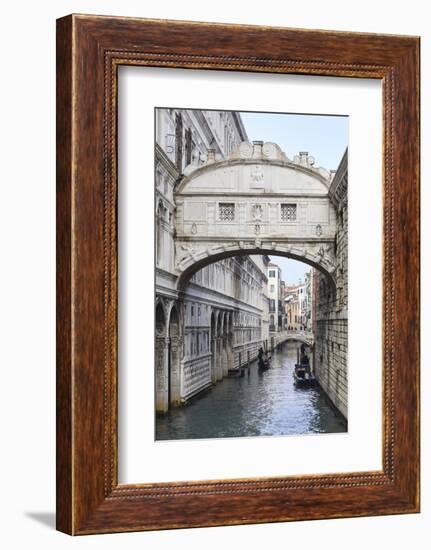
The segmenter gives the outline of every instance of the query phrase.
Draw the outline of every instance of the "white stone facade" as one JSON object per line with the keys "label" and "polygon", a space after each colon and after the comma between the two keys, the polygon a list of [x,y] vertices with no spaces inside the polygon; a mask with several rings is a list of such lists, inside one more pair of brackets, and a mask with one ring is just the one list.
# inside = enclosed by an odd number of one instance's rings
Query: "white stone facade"
{"label": "white stone facade", "polygon": [[[190,161],[194,168],[208,162],[208,153],[219,160],[225,158],[246,136],[240,117],[235,113],[221,113],[214,111],[199,111],[159,109],[157,113],[156,144],[156,399],[156,410],[163,413],[170,406],[184,402],[226,376],[229,369],[237,369],[255,358],[260,345],[268,345],[268,300],[264,292],[267,283],[265,257],[245,255],[216,262],[202,268],[190,276],[186,288],[178,289],[178,279],[176,242],[178,207],[176,187],[182,173],[190,170]],[[175,124],[181,116],[181,147],[177,143],[180,136]],[[191,250],[183,243],[180,250]],[[190,153],[188,142],[193,147]]]}
{"label": "white stone facade", "polygon": [[274,263],[270,263],[267,268],[268,278],[268,287],[269,309],[269,332],[279,332],[283,328],[281,320],[283,313],[281,309],[281,269]]}
{"label": "white stone facade", "polygon": [[156,109],[156,142],[180,173],[184,173],[188,165],[199,166],[208,160],[208,150],[219,160],[227,158],[239,142],[248,139],[240,117],[237,112],[165,108],[167,109]]}

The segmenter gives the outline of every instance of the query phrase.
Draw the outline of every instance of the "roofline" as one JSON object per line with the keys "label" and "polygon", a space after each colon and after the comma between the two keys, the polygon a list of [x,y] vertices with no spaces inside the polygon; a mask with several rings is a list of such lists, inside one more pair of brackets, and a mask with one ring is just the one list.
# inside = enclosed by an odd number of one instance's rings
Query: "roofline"
{"label": "roofline", "polygon": [[258,164],[275,166],[300,172],[313,177],[321,183],[322,183],[326,190],[325,194],[327,194],[329,190],[330,182],[321,174],[316,170],[300,165],[296,164],[291,161],[286,161],[252,158],[243,159],[239,158],[217,161],[202,165],[198,167],[188,174],[183,176],[180,182],[179,188],[183,189],[184,185],[207,171],[210,172],[220,168],[231,166],[246,165],[253,165]]}

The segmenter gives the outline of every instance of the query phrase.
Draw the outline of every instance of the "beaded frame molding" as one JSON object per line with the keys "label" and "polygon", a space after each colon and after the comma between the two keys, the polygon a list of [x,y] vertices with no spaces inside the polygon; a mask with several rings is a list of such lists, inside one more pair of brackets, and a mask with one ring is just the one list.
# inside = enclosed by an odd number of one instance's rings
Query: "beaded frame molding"
{"label": "beaded frame molding", "polygon": [[[283,28],[77,15],[71,15],[57,20],[57,529],[69,534],[82,534],[406,513],[419,512],[419,37],[302,30]],[[383,92],[383,203],[383,390],[382,471],[194,482],[127,485],[118,484],[117,383],[117,69],[121,65],[221,70],[381,79]]]}

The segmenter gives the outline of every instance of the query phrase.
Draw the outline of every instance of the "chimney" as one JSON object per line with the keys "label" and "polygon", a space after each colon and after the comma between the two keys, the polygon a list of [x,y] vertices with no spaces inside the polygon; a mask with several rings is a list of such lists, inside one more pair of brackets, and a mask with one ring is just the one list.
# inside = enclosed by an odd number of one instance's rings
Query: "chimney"
{"label": "chimney", "polygon": [[303,165],[307,166],[308,164],[308,152],[302,151],[299,152],[300,160],[300,164]]}
{"label": "chimney", "polygon": [[262,151],[263,141],[253,141],[253,158],[261,158],[262,156]]}

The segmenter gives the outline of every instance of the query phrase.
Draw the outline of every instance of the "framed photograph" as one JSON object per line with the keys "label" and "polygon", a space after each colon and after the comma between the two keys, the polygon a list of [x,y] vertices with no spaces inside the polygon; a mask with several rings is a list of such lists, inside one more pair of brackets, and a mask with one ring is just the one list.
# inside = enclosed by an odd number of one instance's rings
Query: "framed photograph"
{"label": "framed photograph", "polygon": [[202,23],[73,15],[57,20],[57,528],[69,535],[419,512],[419,38],[413,37]]}

